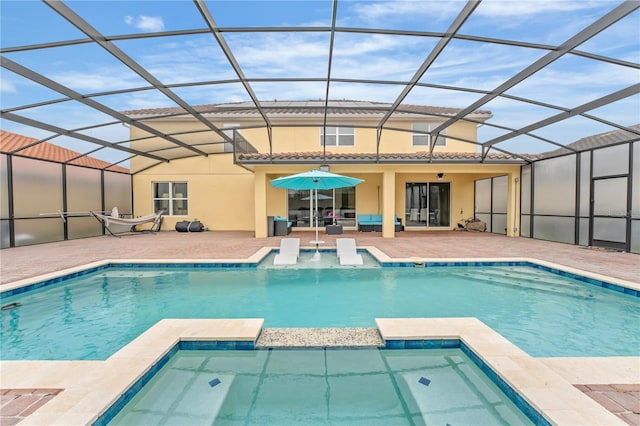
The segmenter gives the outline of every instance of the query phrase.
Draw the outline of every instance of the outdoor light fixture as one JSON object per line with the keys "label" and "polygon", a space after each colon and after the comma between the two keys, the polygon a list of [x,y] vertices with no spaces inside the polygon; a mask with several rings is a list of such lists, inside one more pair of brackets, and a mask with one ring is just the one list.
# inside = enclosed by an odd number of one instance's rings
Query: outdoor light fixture
{"label": "outdoor light fixture", "polygon": [[319,169],[324,172],[329,172],[329,165],[325,164],[323,165],[321,165]]}
{"label": "outdoor light fixture", "polygon": [[437,178],[438,180],[442,180],[444,177],[444,173],[440,172],[441,173],[437,173]]}

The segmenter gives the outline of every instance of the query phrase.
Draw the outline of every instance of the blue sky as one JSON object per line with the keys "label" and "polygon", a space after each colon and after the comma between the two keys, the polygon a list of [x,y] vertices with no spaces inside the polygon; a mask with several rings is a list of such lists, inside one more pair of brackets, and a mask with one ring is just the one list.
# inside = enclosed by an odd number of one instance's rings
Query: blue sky
{"label": "blue sky", "polygon": [[[458,33],[557,46],[621,3],[617,1],[487,1],[483,1]],[[329,40],[328,32],[273,32],[256,34],[235,32],[223,34],[247,78],[326,77]],[[410,79],[436,44],[437,38],[338,32],[335,39],[331,77],[399,81]],[[571,108],[640,82],[639,69],[618,66],[568,54],[506,93]],[[211,34],[115,41],[116,45],[166,85],[237,78]],[[96,45],[81,45],[4,54],[5,57],[85,95],[144,86],[149,84]],[[547,51],[453,39],[420,81],[429,83],[492,90],[545,54]],[[65,3],[104,35],[136,34],[206,27],[193,1],[71,1]],[[463,7],[464,1],[339,1],[337,27],[375,28],[443,32]],[[325,27],[331,24],[331,1],[240,1],[210,1],[206,4],[219,27],[286,26]],[[40,1],[1,1],[1,48],[83,38],[87,37]],[[639,64],[640,60],[640,14],[638,10],[580,46],[578,50]],[[110,122],[114,119],[86,106],[65,102],[15,113],[70,128],[79,128],[100,122]],[[59,94],[41,87],[3,68],[0,82],[2,110],[63,97]],[[520,127],[554,115],[560,112],[498,97],[481,108],[493,111],[492,124]],[[245,101],[250,99],[240,84],[211,84],[189,88],[174,88],[175,93],[191,104]],[[324,98],[324,83],[255,83],[251,85],[260,100]],[[344,83],[334,83],[330,90],[330,98],[394,102],[403,86]],[[572,142],[582,137],[613,129],[592,120],[577,117],[535,132],[540,136],[562,143]],[[481,96],[473,93],[416,87],[404,102],[462,108]],[[125,95],[102,96],[95,99],[117,110],[173,106],[171,101],[159,93],[147,90]],[[636,95],[590,113],[625,126],[640,123],[640,96]],[[499,146],[517,152],[537,152],[554,149],[553,145],[543,144],[522,136]],[[112,142],[127,139],[127,129],[119,124],[83,132]],[[47,132],[1,119],[2,129],[39,138],[52,135]],[[96,147],[57,137],[51,141],[85,153]],[[505,132],[485,126],[479,129],[479,141],[486,141]],[[95,155],[116,161],[124,155],[107,149]]]}

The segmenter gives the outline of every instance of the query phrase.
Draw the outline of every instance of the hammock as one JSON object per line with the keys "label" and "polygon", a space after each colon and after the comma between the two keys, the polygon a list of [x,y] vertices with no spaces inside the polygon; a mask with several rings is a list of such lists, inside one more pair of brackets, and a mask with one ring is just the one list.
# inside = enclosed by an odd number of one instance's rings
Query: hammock
{"label": "hammock", "polygon": [[114,207],[110,214],[106,215],[98,212],[91,211],[91,213],[105,228],[112,236],[117,236],[109,227],[113,225],[118,225],[129,226],[131,232],[136,231],[135,226],[150,223],[154,223],[149,231],[158,232],[162,226],[163,216],[162,218],[163,211],[136,218],[129,219],[120,217],[117,207]]}

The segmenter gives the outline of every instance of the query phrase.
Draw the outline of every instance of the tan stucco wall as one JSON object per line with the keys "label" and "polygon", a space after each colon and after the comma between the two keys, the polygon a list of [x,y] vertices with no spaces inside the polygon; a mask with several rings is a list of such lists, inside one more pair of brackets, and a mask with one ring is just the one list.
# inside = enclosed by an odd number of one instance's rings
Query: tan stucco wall
{"label": "tan stucco wall", "polygon": [[152,194],[153,182],[188,182],[188,216],[165,216],[163,229],[174,229],[176,221],[198,219],[211,230],[253,230],[255,222],[254,213],[254,174],[232,163],[232,154],[219,154],[210,156],[176,160],[166,164],[162,164],[143,172],[133,175],[134,211],[137,216],[150,213],[153,208]]}
{"label": "tan stucco wall", "polygon": [[[320,135],[320,127],[296,127],[292,128],[273,128],[273,153],[292,152],[313,152],[322,151]],[[446,146],[439,146],[434,148],[434,152],[476,152],[477,148],[475,145],[455,140],[454,136],[475,141],[477,137],[476,124],[460,122],[448,128]],[[390,130],[383,130],[379,147],[379,153],[401,153],[427,151],[427,146],[412,146],[412,133]],[[377,153],[377,133],[375,129],[363,128],[357,128],[354,132],[354,146],[327,146],[326,151],[334,153]],[[241,132],[260,152],[268,152],[268,141],[265,132],[254,129],[248,129]],[[412,121],[388,121],[388,127],[412,130]],[[374,126],[378,123],[374,121],[369,122],[362,121],[358,123]]]}
{"label": "tan stucco wall", "polygon": [[[272,132],[272,144],[271,149],[273,153],[296,152],[321,152],[320,125],[310,127],[273,127]],[[379,153],[402,153],[428,151],[428,146],[412,146],[412,125],[416,120],[405,119],[401,120],[389,120],[386,125],[391,128],[406,129],[407,132],[388,130],[382,132],[379,148]],[[447,145],[434,147],[434,152],[477,152],[476,145],[454,140],[455,137],[475,141],[477,137],[476,124],[467,122],[458,122],[447,129]],[[355,128],[355,146],[327,146],[326,151],[336,153],[378,153],[376,128]],[[177,119],[150,122],[154,128],[167,133],[173,133],[206,128],[202,124],[193,120]],[[261,153],[270,153],[268,133],[265,128],[241,129],[241,134]],[[223,140],[211,132],[176,135],[177,138],[189,143],[199,143]],[[143,150],[171,147],[171,143],[158,138],[150,138],[146,140],[133,142],[132,147]],[[213,123],[220,128],[233,124],[239,125],[239,120],[231,120]],[[135,139],[148,134],[136,128],[131,128],[131,138]],[[376,126],[377,120],[357,120],[358,125]],[[259,126],[264,124],[257,121],[241,122],[241,126]],[[222,143],[215,148],[207,147],[207,153],[212,149],[221,152],[223,148]]]}

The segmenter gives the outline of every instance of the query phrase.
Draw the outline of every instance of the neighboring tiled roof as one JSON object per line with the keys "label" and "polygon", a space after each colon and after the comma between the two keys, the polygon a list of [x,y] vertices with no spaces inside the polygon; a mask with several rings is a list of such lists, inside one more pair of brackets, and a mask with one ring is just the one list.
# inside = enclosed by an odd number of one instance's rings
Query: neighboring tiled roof
{"label": "neighboring tiled roof", "polygon": [[[614,130],[612,131],[606,132],[585,137],[566,145],[566,147],[578,151],[582,151],[627,141],[640,139],[640,135],[623,130]],[[564,148],[560,148],[555,150],[544,153],[545,158],[557,155],[572,152],[568,149]],[[640,124],[628,126],[632,130],[640,131]]]}
{"label": "neighboring tiled roof", "polygon": [[[238,155],[238,162],[250,164],[257,164],[275,162],[283,163],[292,162],[320,162],[325,161],[333,163],[352,163],[365,162],[369,163],[377,161],[391,163],[427,162],[431,160],[442,163],[451,162],[480,162],[482,158],[482,153],[464,152],[434,152],[430,157],[428,152],[405,153],[381,153],[377,158],[375,153],[335,153],[318,151],[318,152],[281,153],[267,154],[254,153]],[[519,157],[510,154],[494,153],[488,153],[484,162],[522,163],[526,160],[535,160],[540,156],[525,154]]]}
{"label": "neighboring tiled roof", "polygon": [[[277,117],[287,116],[294,117],[301,117],[319,115],[324,114],[324,101],[277,101],[261,101],[261,106],[267,115]],[[391,106],[389,103],[364,101],[329,101],[328,106],[328,115],[354,115],[377,116],[382,117]],[[259,117],[259,113],[253,102],[239,102],[237,103],[215,104],[194,106],[194,109],[201,114],[208,115]],[[462,110],[455,108],[401,104],[395,114],[407,116],[413,113],[418,114],[431,114],[439,116],[453,116]],[[171,108],[155,108],[124,111],[124,115],[138,117],[188,114],[178,106]],[[491,118],[491,112],[486,110],[477,110],[470,114],[477,119],[484,120]]]}
{"label": "neighboring tiled roof", "polygon": [[[83,154],[49,143],[45,142],[20,150],[20,148],[36,143],[38,139],[32,138],[6,131],[0,129],[0,152],[9,154],[15,152],[16,155],[81,166],[118,172],[129,173],[129,169],[116,165],[112,166],[107,162],[88,156],[78,157]],[[74,158],[75,160],[69,161]]]}

